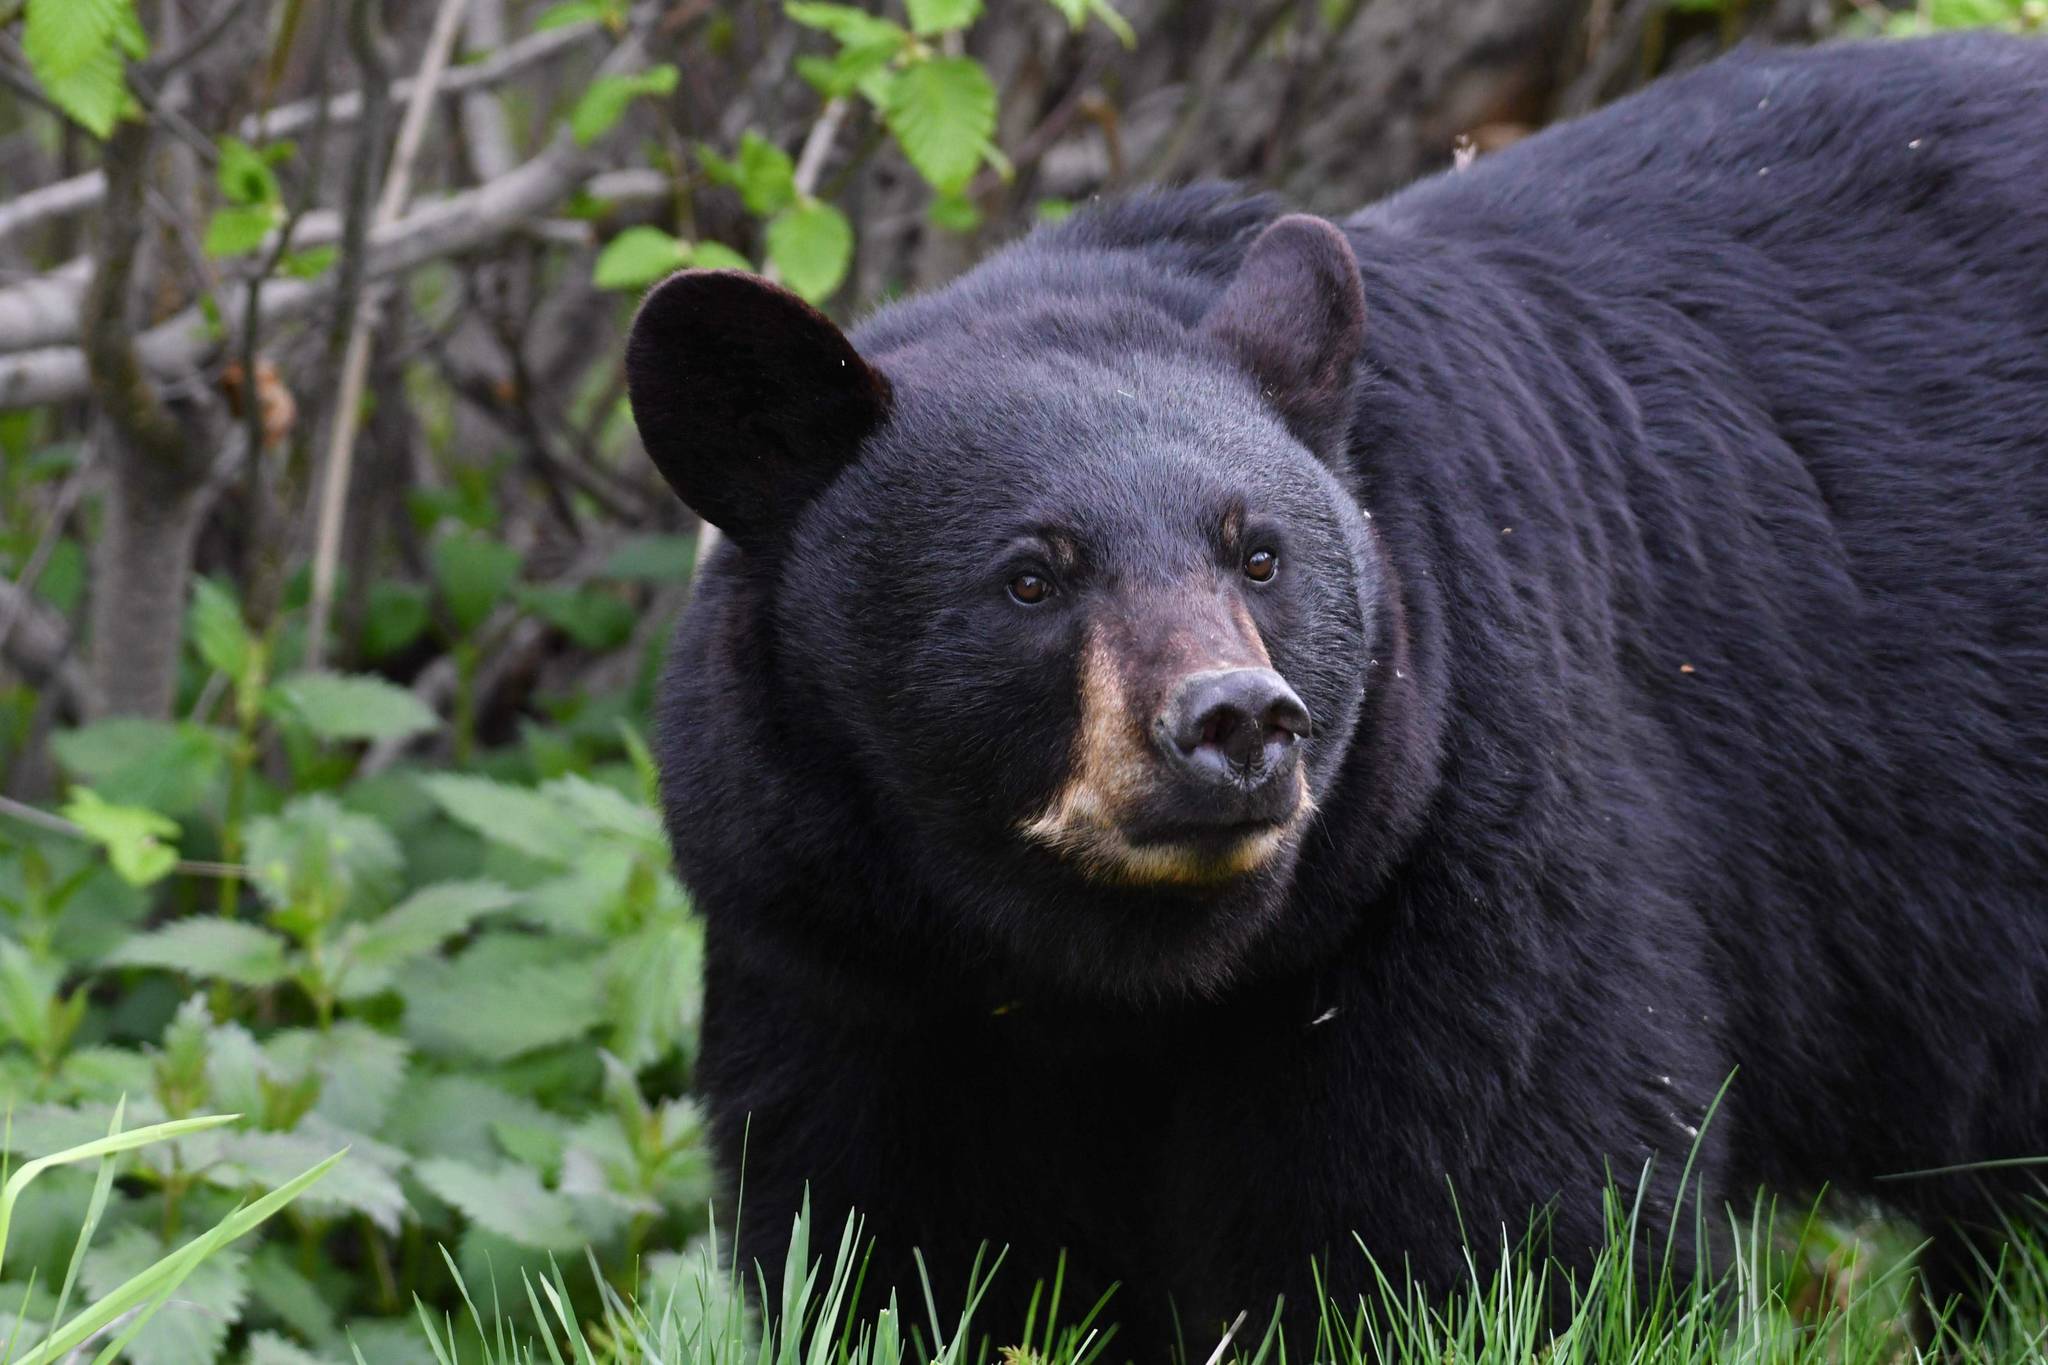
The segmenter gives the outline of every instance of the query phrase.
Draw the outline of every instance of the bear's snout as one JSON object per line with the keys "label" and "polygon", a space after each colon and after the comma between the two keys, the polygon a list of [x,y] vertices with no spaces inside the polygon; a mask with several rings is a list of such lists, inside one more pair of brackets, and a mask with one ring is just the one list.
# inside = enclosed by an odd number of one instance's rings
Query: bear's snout
{"label": "bear's snout", "polygon": [[1199,671],[1186,676],[1173,688],[1152,726],[1157,748],[1185,778],[1206,785],[1254,791],[1291,780],[1300,741],[1311,732],[1311,718],[1305,705],[1281,676],[1270,668],[1239,667]]}

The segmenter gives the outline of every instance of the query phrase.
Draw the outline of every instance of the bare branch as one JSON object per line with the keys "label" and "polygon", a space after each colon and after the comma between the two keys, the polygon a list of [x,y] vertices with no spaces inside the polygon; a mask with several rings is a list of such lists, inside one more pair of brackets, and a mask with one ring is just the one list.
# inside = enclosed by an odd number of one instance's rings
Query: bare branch
{"label": "bare branch", "polygon": [[99,708],[90,675],[74,650],[70,630],[61,617],[35,598],[28,586],[0,578],[0,615],[9,624],[4,645],[0,645],[6,661],[32,685],[58,687],[71,714],[83,716],[96,713]]}
{"label": "bare branch", "polygon": [[[476,248],[526,227],[581,185],[614,198],[658,198],[673,192],[667,180],[654,172],[595,173],[595,152],[578,146],[564,130],[547,148],[507,175],[482,186],[427,203],[392,225],[372,233],[366,273],[373,281]],[[50,346],[0,356],[0,411],[82,398],[87,388],[83,354],[74,346]],[[135,343],[149,371],[162,377],[188,374],[219,347],[221,339],[197,307],[188,309],[143,334]],[[265,326],[314,308],[332,296],[334,281],[326,278],[271,280],[263,290],[259,316]],[[340,223],[336,214],[308,213],[297,242],[332,241]],[[226,287],[220,310],[224,317],[241,317],[247,284]],[[634,70],[646,60],[636,44],[629,65],[622,63],[613,70]]]}
{"label": "bare branch", "polygon": [[[368,366],[371,325],[366,298],[349,299],[351,318],[320,498],[312,572],[312,585],[306,650],[308,666],[317,670],[322,665],[338,566],[342,525],[360,413],[360,401]],[[466,0],[441,0],[372,224],[382,228],[397,219],[410,192],[412,173],[437,85],[447,62]]]}
{"label": "bare branch", "polygon": [[201,55],[214,44],[250,6],[252,0],[222,0],[213,16],[182,43],[169,52],[142,63],[139,69],[149,79],[162,79]]}
{"label": "bare branch", "polygon": [[28,191],[0,205],[0,240],[53,219],[82,213],[100,203],[105,193],[105,179],[102,172],[95,170]]}
{"label": "bare branch", "polygon": [[[489,58],[448,71],[437,85],[436,96],[448,97],[492,87],[577,48],[605,30],[599,24],[585,23],[542,30],[519,40]],[[107,186],[101,171],[91,171],[27,192],[0,206],[0,241],[55,218],[85,212],[102,201]],[[306,99],[242,119],[236,134],[251,143],[291,136],[311,126],[317,120],[319,99]],[[363,92],[351,90],[327,101],[330,124],[336,128],[353,124],[361,118],[364,105]],[[416,77],[405,77],[390,85],[392,99],[409,99]]]}
{"label": "bare branch", "polygon": [[79,332],[81,302],[92,272],[90,259],[81,256],[43,275],[0,289],[0,351],[29,349],[77,341]]}
{"label": "bare branch", "polygon": [[[491,180],[510,171],[518,160],[505,110],[493,93],[480,89],[460,97],[459,113],[470,170],[478,180]],[[504,0],[471,0],[463,32],[470,50],[495,51],[504,48],[506,29]]]}

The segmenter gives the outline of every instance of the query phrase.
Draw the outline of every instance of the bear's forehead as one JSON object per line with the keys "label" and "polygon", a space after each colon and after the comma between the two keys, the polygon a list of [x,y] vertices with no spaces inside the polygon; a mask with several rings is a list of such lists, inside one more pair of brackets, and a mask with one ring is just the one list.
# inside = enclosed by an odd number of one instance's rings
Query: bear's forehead
{"label": "bear's forehead", "polygon": [[901,458],[926,474],[932,465],[984,476],[993,471],[1056,467],[1078,476],[1114,481],[1152,470],[1182,478],[1231,470],[1241,455],[1276,452],[1292,444],[1242,376],[1220,368],[1169,356],[1128,353],[1102,361],[1075,355],[968,351],[935,376],[923,355],[916,364],[886,369],[896,394],[890,419],[878,433],[872,453],[879,459]]}

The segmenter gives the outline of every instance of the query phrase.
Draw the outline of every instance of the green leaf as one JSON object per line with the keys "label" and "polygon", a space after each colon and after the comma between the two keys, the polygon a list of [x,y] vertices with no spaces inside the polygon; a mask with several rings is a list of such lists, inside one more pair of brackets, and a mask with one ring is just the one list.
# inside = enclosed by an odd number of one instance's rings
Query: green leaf
{"label": "green leaf", "polygon": [[[289,1133],[258,1131],[220,1133],[204,1167],[207,1182],[223,1189],[266,1188],[278,1185],[322,1152],[330,1152],[352,1136],[312,1121]],[[373,1144],[354,1142],[349,1160],[340,1164],[303,1203],[310,1213],[363,1214],[389,1234],[396,1234],[408,1207],[404,1192],[392,1171],[373,1158]],[[210,1150],[197,1142],[190,1144],[196,1153]]]}
{"label": "green leaf", "polygon": [[748,211],[763,216],[772,215],[796,199],[793,160],[777,145],[749,130],[742,135],[740,151],[736,162],[737,184]]}
{"label": "green leaf", "polygon": [[927,59],[903,70],[891,84],[884,120],[915,168],[932,186],[943,191],[961,188],[978,168],[995,126],[997,99],[995,88],[980,64],[969,57]]}
{"label": "green leaf", "polygon": [[479,1226],[520,1245],[542,1250],[573,1251],[585,1241],[575,1225],[573,1206],[567,1198],[545,1188],[531,1167],[509,1164],[490,1170],[451,1158],[433,1158],[418,1163],[413,1173],[438,1197],[459,1210]]}
{"label": "green leaf", "polygon": [[371,585],[364,621],[363,650],[369,659],[380,660],[407,648],[421,636],[430,621],[428,596],[425,590],[415,583],[384,580]]}
{"label": "green leaf", "polygon": [[[250,1335],[242,1365],[328,1365],[324,1358],[302,1348],[278,1333],[258,1330]],[[251,1293],[261,1301],[261,1292],[252,1281]]]}
{"label": "green leaf", "polygon": [[453,959],[419,959],[400,976],[399,992],[405,1002],[404,1032],[423,1048],[447,1056],[502,1062],[535,1050],[585,1038],[606,1016],[603,988],[592,948],[563,939],[502,933],[482,935],[478,942]]}
{"label": "green leaf", "polygon": [[691,265],[707,269],[727,269],[752,272],[756,269],[748,259],[733,249],[716,242],[700,241],[690,248]]}
{"label": "green leaf", "polygon": [[32,72],[54,104],[98,137],[105,138],[130,104],[122,54],[141,55],[135,48],[141,35],[128,0],[28,0],[22,42]]}
{"label": "green leaf", "polygon": [[701,1017],[702,943],[701,922],[693,919],[677,923],[654,924],[612,945],[608,958],[609,1000],[611,1008],[610,1046],[631,1068],[647,1067],[696,1036]]}
{"label": "green leaf", "polygon": [[641,289],[685,265],[688,259],[688,247],[670,234],[652,226],[628,227],[604,246],[596,259],[593,281],[601,289]]}
{"label": "green leaf", "polygon": [[978,18],[982,9],[982,0],[905,0],[913,31],[922,38],[965,28]]}
{"label": "green leaf", "polygon": [[311,247],[289,253],[279,263],[280,271],[291,278],[305,280],[314,280],[325,274],[333,266],[339,250],[333,243]]}
{"label": "green leaf", "polygon": [[769,223],[766,232],[767,254],[790,288],[809,301],[816,302],[830,295],[843,280],[852,257],[853,235],[850,223],[836,207],[817,199],[806,199],[777,214]]}
{"label": "green leaf", "polygon": [[480,626],[493,608],[506,597],[521,571],[521,558],[518,551],[503,542],[475,532],[448,534],[435,542],[431,555],[434,578],[458,627],[466,634]]}
{"label": "green leaf", "polygon": [[632,75],[600,76],[587,88],[571,111],[570,124],[575,140],[581,145],[588,145],[601,137],[617,124],[634,98],[643,95],[666,95],[675,89],[678,77],[675,66],[663,64]]}
{"label": "green leaf", "polygon": [[248,664],[253,643],[243,619],[240,606],[228,591],[211,579],[201,578],[195,582],[193,600],[188,613],[188,632],[199,655],[209,668],[224,674],[231,680],[239,680]]}
{"label": "green leaf", "polygon": [[320,1079],[320,1093],[311,1113],[341,1129],[371,1133],[381,1128],[407,1077],[412,1048],[401,1038],[352,1020],[343,1020],[326,1031],[300,1030],[294,1036],[305,1038],[310,1068]]}
{"label": "green leaf", "polygon": [[385,1130],[389,1138],[419,1156],[452,1156],[487,1165],[501,1155],[502,1144],[495,1134],[504,1127],[557,1132],[565,1125],[533,1100],[470,1074],[424,1075],[416,1070],[401,1092]]}
{"label": "green leaf", "polygon": [[62,964],[32,955],[29,950],[11,939],[0,938],[0,1037],[19,1039],[39,1054],[60,1051],[64,1040],[55,1036],[55,1027],[59,1022],[59,991],[64,971]]}
{"label": "green leaf", "polygon": [[225,741],[219,732],[191,723],[172,723],[135,717],[113,717],[52,736],[52,748],[65,768],[113,802],[145,806],[171,816],[198,809],[212,793],[225,761]]}
{"label": "green leaf", "polygon": [[900,30],[898,37],[875,43],[845,46],[830,58],[807,54],[796,58],[795,68],[800,76],[827,98],[847,96],[862,88],[864,83],[884,72],[902,49]]}
{"label": "green leaf", "polygon": [[800,25],[824,31],[848,46],[872,46],[886,43],[898,48],[906,45],[909,35],[902,26],[852,5],[831,3],[806,3],[793,0],[784,7],[786,16]]}
{"label": "green leaf", "polygon": [[[209,1255],[179,1284],[174,1299],[157,1312],[126,1347],[123,1358],[135,1365],[183,1365],[219,1359],[229,1332],[240,1316],[247,1287],[244,1252],[231,1248]],[[116,1229],[101,1246],[88,1253],[83,1270],[83,1283],[95,1297],[105,1296],[154,1263],[165,1251],[154,1234],[133,1225]]]}
{"label": "green leaf", "polygon": [[253,251],[262,245],[274,227],[281,221],[282,210],[271,203],[245,206],[228,206],[215,211],[208,223],[203,243],[204,253],[213,258],[233,257]]}
{"label": "green leaf", "polygon": [[559,802],[589,833],[617,836],[638,846],[659,863],[666,863],[668,850],[658,812],[608,785],[572,772],[548,782],[539,790],[546,796]]}
{"label": "green leaf", "polygon": [[297,934],[359,903],[381,901],[398,882],[404,859],[388,828],[371,817],[345,810],[331,795],[316,794],[293,799],[276,815],[254,820],[249,827],[246,860],[256,887],[287,927]]}
{"label": "green leaf", "polygon": [[511,907],[519,899],[513,891],[491,881],[441,883],[421,889],[376,921],[349,926],[336,945],[335,983],[341,999],[361,999],[388,988],[399,965],[437,949],[443,942],[466,931],[477,918]]}
{"label": "green leaf", "polygon": [[663,582],[680,582],[688,579],[693,570],[697,542],[693,536],[647,534],[628,537],[618,543],[598,572],[599,577],[632,581]]}
{"label": "green leaf", "polygon": [[978,226],[981,221],[981,211],[966,194],[958,192],[946,192],[935,197],[928,211],[930,220],[937,226],[955,232],[967,232]]}
{"label": "green leaf", "polygon": [[277,1243],[268,1243],[258,1247],[251,1256],[246,1269],[251,1299],[272,1316],[309,1340],[323,1340],[334,1331],[334,1312],[313,1282],[300,1272],[283,1246]]}
{"label": "green leaf", "polygon": [[444,773],[423,778],[420,783],[449,816],[489,840],[503,844],[534,858],[566,865],[575,861],[585,849],[581,831],[558,802],[534,790],[470,776]]}
{"label": "green leaf", "polygon": [[1929,27],[1940,30],[1994,26],[2009,22],[2018,17],[2020,7],[2011,0],[1928,0],[1926,11]]}
{"label": "green leaf", "polygon": [[603,22],[607,17],[607,6],[599,0],[566,0],[550,7],[535,19],[533,27],[538,31],[588,22]]}
{"label": "green leaf", "polygon": [[130,938],[104,960],[106,965],[154,967],[249,987],[274,985],[289,974],[285,941],[271,932],[245,922],[208,916],[178,920],[158,930]]}
{"label": "green leaf", "polygon": [[301,673],[279,682],[275,693],[291,714],[317,736],[328,741],[400,740],[439,727],[440,717],[412,692],[376,676],[327,673]]}
{"label": "green leaf", "polygon": [[228,203],[239,206],[278,205],[282,200],[282,190],[267,157],[242,139],[231,136],[224,136],[218,140],[219,163],[217,169],[217,182],[222,196]]}
{"label": "green leaf", "polygon": [[713,184],[737,188],[740,182],[740,173],[735,162],[724,157],[708,143],[699,142],[695,148],[706,179]]}
{"label": "green leaf", "polygon": [[63,813],[89,837],[104,848],[116,873],[131,885],[146,886],[173,872],[178,860],[177,850],[163,841],[176,838],[180,830],[176,822],[148,808],[109,804],[89,787],[74,787]]}
{"label": "green leaf", "polygon": [[113,48],[121,11],[129,7],[129,0],[27,0],[24,30],[24,48],[39,78],[47,71],[68,71],[89,61],[101,50]]}
{"label": "green leaf", "polygon": [[616,648],[630,638],[638,616],[628,603],[614,594],[596,589],[550,585],[522,589],[517,596],[524,607],[567,635],[584,649],[600,652]]}

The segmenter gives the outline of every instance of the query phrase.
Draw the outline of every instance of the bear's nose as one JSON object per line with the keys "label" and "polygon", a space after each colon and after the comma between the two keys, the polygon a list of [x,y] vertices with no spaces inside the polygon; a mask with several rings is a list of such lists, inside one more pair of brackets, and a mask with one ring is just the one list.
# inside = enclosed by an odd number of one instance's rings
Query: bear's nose
{"label": "bear's nose", "polygon": [[1155,739],[1170,760],[1209,780],[1242,780],[1270,775],[1311,730],[1311,718],[1304,704],[1279,674],[1268,668],[1231,668],[1192,673],[1178,682],[1154,724]]}

